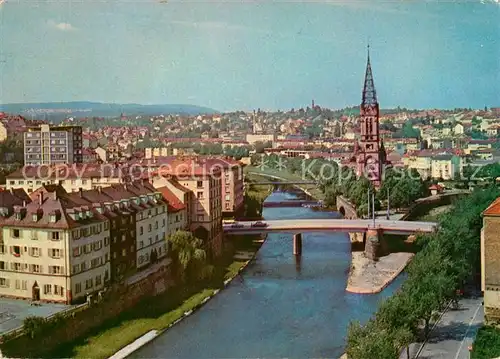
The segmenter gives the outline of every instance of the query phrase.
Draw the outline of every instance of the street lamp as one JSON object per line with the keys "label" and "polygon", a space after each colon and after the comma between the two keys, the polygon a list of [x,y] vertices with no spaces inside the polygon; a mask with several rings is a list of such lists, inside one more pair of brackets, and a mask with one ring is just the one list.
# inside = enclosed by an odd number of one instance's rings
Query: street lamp
{"label": "street lamp", "polygon": [[373,191],[372,194],[372,207],[373,223],[374,228],[375,226],[375,191]]}
{"label": "street lamp", "polygon": [[391,219],[390,218],[390,191],[388,187],[387,189],[387,220]]}

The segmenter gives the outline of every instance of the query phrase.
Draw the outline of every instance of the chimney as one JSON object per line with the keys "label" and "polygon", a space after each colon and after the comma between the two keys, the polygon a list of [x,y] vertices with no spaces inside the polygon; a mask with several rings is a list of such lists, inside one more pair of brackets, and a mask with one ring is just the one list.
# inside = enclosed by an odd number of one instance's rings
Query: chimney
{"label": "chimney", "polygon": [[23,200],[23,207],[26,207],[27,202],[25,201],[27,200]]}
{"label": "chimney", "polygon": [[38,194],[39,204],[41,207],[43,204],[43,192],[41,192]]}
{"label": "chimney", "polygon": [[98,193],[102,193],[102,187],[100,186],[97,187]]}
{"label": "chimney", "polygon": [[80,186],[79,191],[79,195],[82,199],[83,195],[83,190]]}
{"label": "chimney", "polygon": [[57,200],[58,196],[57,198],[57,192],[55,189],[53,192],[53,200]]}

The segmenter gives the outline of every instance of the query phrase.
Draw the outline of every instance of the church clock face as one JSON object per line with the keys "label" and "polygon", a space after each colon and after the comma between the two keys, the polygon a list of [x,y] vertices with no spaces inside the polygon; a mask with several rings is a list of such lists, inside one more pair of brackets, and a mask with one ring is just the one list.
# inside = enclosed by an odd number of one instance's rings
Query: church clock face
{"label": "church clock face", "polygon": [[377,114],[376,108],[371,106],[368,106],[364,108],[364,115],[367,116],[376,116]]}

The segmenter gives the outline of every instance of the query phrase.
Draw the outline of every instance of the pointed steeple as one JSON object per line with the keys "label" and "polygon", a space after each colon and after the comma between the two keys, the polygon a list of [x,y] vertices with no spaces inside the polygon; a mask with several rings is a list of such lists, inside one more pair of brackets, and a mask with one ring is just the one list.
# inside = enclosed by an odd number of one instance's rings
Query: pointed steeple
{"label": "pointed steeple", "polygon": [[362,105],[373,105],[377,104],[377,99],[376,94],[370,62],[369,45],[368,46],[368,51],[366,71],[365,75],[364,86],[362,96]]}

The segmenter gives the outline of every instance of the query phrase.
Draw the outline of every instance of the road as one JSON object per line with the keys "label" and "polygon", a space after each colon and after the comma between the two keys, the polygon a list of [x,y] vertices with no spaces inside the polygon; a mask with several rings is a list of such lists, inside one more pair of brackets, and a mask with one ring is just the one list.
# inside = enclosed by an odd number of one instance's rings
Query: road
{"label": "road", "polygon": [[377,219],[374,224],[373,220],[358,219],[354,220],[342,219],[298,219],[296,220],[278,220],[266,221],[268,227],[251,227],[252,222],[247,221],[238,223],[243,227],[235,227],[229,224],[222,227],[225,233],[243,234],[258,233],[280,232],[295,233],[320,231],[325,232],[333,231],[340,232],[364,232],[370,229],[380,229],[389,234],[411,234],[417,232],[425,232],[427,233],[435,231],[436,223],[430,222],[406,222],[395,220],[383,220]]}
{"label": "road", "polygon": [[[422,345],[420,344],[415,344],[411,346],[411,357],[422,359],[469,359],[469,346],[473,343],[473,339],[478,328],[481,327],[484,320],[484,312],[482,304],[482,297],[475,299],[464,299],[460,301],[460,308],[456,310],[449,310],[444,313],[431,332],[429,340],[425,343],[420,353],[415,357]],[[404,351],[400,358],[406,358],[406,352]]]}

